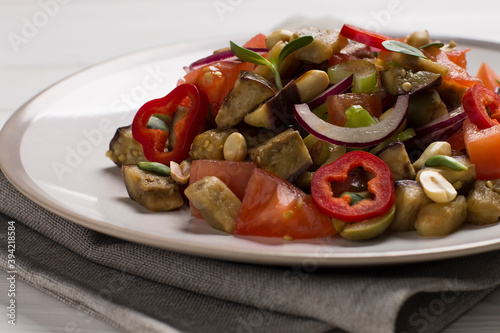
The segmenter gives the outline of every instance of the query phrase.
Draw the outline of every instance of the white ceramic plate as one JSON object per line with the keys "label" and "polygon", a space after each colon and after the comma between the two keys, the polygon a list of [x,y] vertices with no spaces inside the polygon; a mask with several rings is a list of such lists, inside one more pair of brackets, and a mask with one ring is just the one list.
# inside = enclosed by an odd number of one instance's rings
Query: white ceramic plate
{"label": "white ceramic plate", "polygon": [[[338,238],[288,242],[270,238],[245,238],[226,235],[211,228],[203,221],[191,219],[187,209],[165,213],[150,213],[128,198],[119,170],[104,154],[117,127],[130,124],[135,110],[147,100],[163,96],[171,90],[183,73],[183,66],[208,54],[213,50],[227,45],[227,39],[199,43],[187,43],[167,46],[129,55],[103,63],[80,72],[47,89],[27,103],[10,118],[0,134],[0,167],[11,182],[25,195],[47,209],[77,224],[111,235],[135,242],[195,255],[249,263],[323,266],[394,264],[447,258],[500,249],[500,225],[481,227],[467,226],[450,236],[441,238],[418,238],[415,232],[395,233],[367,242],[351,242]],[[499,46],[482,42],[465,41],[474,48],[469,54],[470,71],[474,74],[482,60],[486,61],[498,71]]]}

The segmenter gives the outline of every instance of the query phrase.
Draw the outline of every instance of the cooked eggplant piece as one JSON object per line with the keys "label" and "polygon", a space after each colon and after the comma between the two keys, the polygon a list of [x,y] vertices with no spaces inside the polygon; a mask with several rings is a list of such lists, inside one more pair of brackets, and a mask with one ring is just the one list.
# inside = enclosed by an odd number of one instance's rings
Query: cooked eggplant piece
{"label": "cooked eggplant piece", "polygon": [[232,133],[236,132],[236,129],[212,129],[199,134],[195,137],[191,146],[190,155],[193,159],[202,159],[223,160],[224,158],[223,150],[225,141]]}
{"label": "cooked eggplant piece", "polygon": [[351,41],[348,45],[341,49],[340,54],[344,54],[352,57],[358,59],[364,59],[362,58],[372,59],[374,58],[374,54],[372,50],[368,45],[361,43],[353,41]]}
{"label": "cooked eggplant piece", "polygon": [[242,130],[241,129],[241,133],[244,137],[246,141],[248,149],[252,148],[270,139],[280,133],[263,128],[255,127],[249,127]]}
{"label": "cooked eggplant piece", "polygon": [[467,218],[467,202],[465,197],[459,194],[453,201],[446,203],[431,203],[421,208],[415,222],[415,228],[420,236],[444,236],[448,235],[462,227]]}
{"label": "cooked eggplant piece", "polygon": [[467,197],[468,213],[467,222],[478,225],[484,225],[498,222],[500,217],[500,179],[494,180],[478,180],[474,183],[474,187]]}
{"label": "cooked eggplant piece", "polygon": [[475,166],[467,155],[458,155],[452,157],[462,164],[467,167],[467,170],[459,171],[443,166],[424,167],[417,172],[416,179],[418,181],[420,177],[421,172],[425,170],[432,170],[437,172],[441,174],[447,181],[451,183],[456,190],[461,194],[467,194],[472,187],[474,183],[476,177]]}
{"label": "cooked eggplant piece", "polygon": [[427,90],[420,91],[414,94],[410,97],[407,115],[407,126],[410,127],[417,128],[426,124],[431,121],[447,114],[448,111],[446,106],[441,99],[438,93],[435,89],[425,89]]}
{"label": "cooked eggplant piece", "polygon": [[432,200],[427,197],[421,185],[417,181],[411,180],[401,180],[395,182],[395,204],[396,208],[395,215],[390,227],[391,230],[402,231],[415,230],[415,223],[419,212],[422,207],[432,203]]}
{"label": "cooked eggplant piece", "polygon": [[418,57],[404,53],[394,52],[392,55],[392,61],[401,66],[417,71],[424,71],[444,75],[448,74],[449,70],[448,67],[437,62],[433,61],[429,59]]}
{"label": "cooked eggplant piece", "polygon": [[148,210],[157,212],[173,210],[183,205],[183,199],[179,190],[178,184],[170,177],[162,176],[153,172],[141,170],[137,165],[128,165],[122,165],[122,174],[129,197],[148,209]]}
{"label": "cooked eggplant piece", "polygon": [[186,187],[185,193],[186,196],[194,207],[200,211],[201,215],[213,228],[229,233],[233,233],[237,217],[241,206],[241,202],[225,183],[215,176],[207,176]]}
{"label": "cooked eggplant piece", "polygon": [[454,84],[453,81],[444,80],[440,86],[436,88],[440,96],[444,103],[450,107],[455,108],[461,106],[463,97],[468,87],[464,85],[460,85]]}
{"label": "cooked eggplant piece", "polygon": [[325,163],[330,156],[330,150],[329,148],[332,144],[326,142],[319,139],[311,134],[306,136],[303,141],[307,148],[313,162],[313,167],[316,168],[320,167],[324,163]]}
{"label": "cooked eggplant piece", "polygon": [[294,105],[301,102],[299,90],[298,90],[296,82],[292,80],[281,90],[278,93],[244,117],[244,121],[248,124],[252,126],[264,128],[274,131],[281,130],[286,126],[290,125],[294,125],[297,123],[293,114],[293,109]]}
{"label": "cooked eggplant piece", "polygon": [[412,94],[424,89],[427,89],[439,86],[442,81],[442,75],[426,71],[415,71],[398,67],[391,67],[390,69],[380,72],[382,84],[389,93],[393,95]]}
{"label": "cooked eggplant piece", "polygon": [[233,127],[238,124],[244,119],[245,115],[253,110],[262,103],[277,93],[276,88],[268,81],[262,77],[254,73],[247,71],[241,71],[239,76],[232,90],[229,92],[219,110],[215,120],[218,128],[223,129]]}
{"label": "cooked eggplant piece", "polygon": [[255,147],[249,150],[249,156],[257,165],[263,169],[290,181],[292,181],[300,174],[309,168],[312,164],[312,159],[298,131],[292,129],[288,129],[283,132]]}
{"label": "cooked eggplant piece", "polygon": [[303,36],[312,36],[314,39],[312,43],[294,52],[296,59],[316,64],[319,64],[330,59],[333,54],[339,51],[348,45],[348,40],[343,36],[339,34],[339,30],[335,30],[313,27],[306,27],[301,29],[300,29],[293,34],[292,39],[293,40]]}
{"label": "cooked eggplant piece", "polygon": [[378,152],[377,156],[388,165],[392,175],[394,181],[406,179],[415,179],[416,172],[410,160],[405,147],[402,142],[396,141],[389,144],[380,151]]}
{"label": "cooked eggplant piece", "polygon": [[118,128],[109,145],[109,149],[106,153],[106,156],[112,160],[116,165],[120,166],[124,164],[136,164],[141,161],[146,161],[143,155],[142,145],[134,139],[132,135],[131,126],[126,126]]}
{"label": "cooked eggplant piece", "polygon": [[297,176],[293,183],[293,184],[307,193],[310,193],[311,189],[311,183],[314,172],[310,171],[306,171]]}

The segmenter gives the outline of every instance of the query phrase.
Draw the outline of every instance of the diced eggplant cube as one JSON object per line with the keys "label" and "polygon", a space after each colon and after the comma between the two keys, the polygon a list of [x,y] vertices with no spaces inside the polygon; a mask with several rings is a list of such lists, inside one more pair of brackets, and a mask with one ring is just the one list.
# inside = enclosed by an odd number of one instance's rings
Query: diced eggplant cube
{"label": "diced eggplant cube", "polygon": [[201,215],[213,228],[229,233],[233,233],[237,217],[241,206],[241,202],[225,183],[215,176],[207,176],[186,187],[185,196],[190,200],[190,204],[200,211]]}
{"label": "diced eggplant cube", "polygon": [[249,150],[250,158],[261,168],[279,176],[287,180],[292,181],[300,174],[308,169],[312,164],[312,160],[308,150],[301,137],[298,131],[290,128],[255,147]]}
{"label": "diced eggplant cube", "polygon": [[126,188],[130,198],[134,200],[149,210],[157,212],[173,210],[183,205],[184,202],[179,190],[178,184],[170,177],[160,175],[153,172],[141,170],[137,165],[122,165],[122,173]]}

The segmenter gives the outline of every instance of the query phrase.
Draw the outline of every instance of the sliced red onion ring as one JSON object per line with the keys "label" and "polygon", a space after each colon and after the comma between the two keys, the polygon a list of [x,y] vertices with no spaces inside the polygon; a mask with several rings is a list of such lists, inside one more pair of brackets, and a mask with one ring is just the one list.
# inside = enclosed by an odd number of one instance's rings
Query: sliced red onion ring
{"label": "sliced red onion ring", "polygon": [[[183,68],[188,73],[202,67],[204,67],[210,64],[221,61],[237,61],[238,59],[233,53],[230,49],[218,52],[206,57],[198,60],[192,63],[192,64]],[[270,51],[266,48],[247,48],[261,55],[268,53]]]}
{"label": "sliced red onion ring", "polygon": [[380,122],[371,126],[366,127],[350,128],[337,126],[324,121],[311,112],[310,107],[306,104],[296,104],[294,110],[294,115],[301,126],[311,134],[324,141],[339,145],[345,145],[349,147],[367,147],[375,145],[383,141],[395,133],[406,117],[409,101],[409,95],[399,95],[393,109],[389,116]]}
{"label": "sliced red onion ring", "polygon": [[327,89],[322,93],[311,101],[307,103],[310,109],[313,109],[325,103],[327,99],[328,96],[332,95],[336,95],[342,93],[348,89],[352,85],[353,79],[353,75],[349,75],[347,78],[330,87]]}
{"label": "sliced red onion ring", "polygon": [[430,134],[458,123],[462,124],[463,120],[466,118],[466,114],[462,106],[461,106],[451,111],[447,114],[424,125],[415,129],[416,135],[419,136]]}

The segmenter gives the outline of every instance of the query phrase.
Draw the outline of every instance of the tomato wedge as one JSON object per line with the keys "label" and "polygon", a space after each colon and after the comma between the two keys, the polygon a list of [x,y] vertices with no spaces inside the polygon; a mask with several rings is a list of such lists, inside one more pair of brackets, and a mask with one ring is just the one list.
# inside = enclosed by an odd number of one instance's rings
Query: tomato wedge
{"label": "tomato wedge", "polygon": [[432,48],[426,48],[423,52],[428,58],[436,62],[449,68],[449,72],[443,76],[443,85],[451,87],[457,91],[463,91],[469,87],[473,86],[475,84],[480,84],[481,80],[477,78],[472,76],[462,67],[456,63],[448,55],[448,54],[440,49],[430,47]]}
{"label": "tomato wedge", "polygon": [[236,223],[234,233],[238,235],[245,235],[271,237],[280,237],[296,239],[313,238],[330,236],[336,233],[330,218],[322,213],[317,209],[308,195],[290,183],[277,176],[259,168],[255,168],[249,181],[239,214]]}
{"label": "tomato wedge", "polygon": [[385,48],[382,44],[383,41],[391,39],[390,37],[371,31],[347,24],[344,24],[340,32],[341,35],[347,38],[370,46],[379,49],[383,50]]}
{"label": "tomato wedge", "polygon": [[463,135],[467,153],[475,167],[477,179],[496,179],[500,178],[500,150],[500,125],[496,125],[485,129],[480,129],[468,119],[465,119],[463,126]]}
{"label": "tomato wedge", "polygon": [[466,54],[472,49],[468,48],[467,49],[463,49],[450,51],[446,52],[447,57],[454,63],[465,70],[467,69],[467,61]]}
{"label": "tomato wedge", "polygon": [[476,76],[482,81],[485,86],[486,87],[494,91],[499,88],[500,88],[500,78],[488,64],[484,62],[482,62],[479,68]]}
{"label": "tomato wedge", "polygon": [[266,41],[267,36],[261,33],[260,33],[258,34],[257,34],[249,40],[243,45],[243,47],[248,48],[266,48],[265,39]]}
{"label": "tomato wedge", "polygon": [[[393,204],[395,199],[395,193],[392,176],[390,169],[384,162],[374,155],[363,151],[353,151],[343,155],[335,161],[320,168],[314,173],[311,184],[311,192],[313,201],[320,211],[332,217],[345,222],[357,222],[376,217],[384,214],[389,211]],[[350,196],[346,195],[340,197],[336,197],[333,192],[331,183],[345,183],[349,176],[349,172],[359,167],[363,168],[367,172],[375,176],[367,182],[367,190],[374,199],[364,199],[352,205]]]}
{"label": "tomato wedge", "polygon": [[[189,183],[191,184],[206,176],[215,176],[225,183],[234,194],[241,200],[243,200],[248,182],[252,174],[252,172],[255,167],[255,163],[251,162],[237,162],[221,160],[194,160],[191,166],[190,173],[190,179]],[[191,215],[198,218],[202,218],[202,217],[198,210],[191,205],[190,208]]]}

